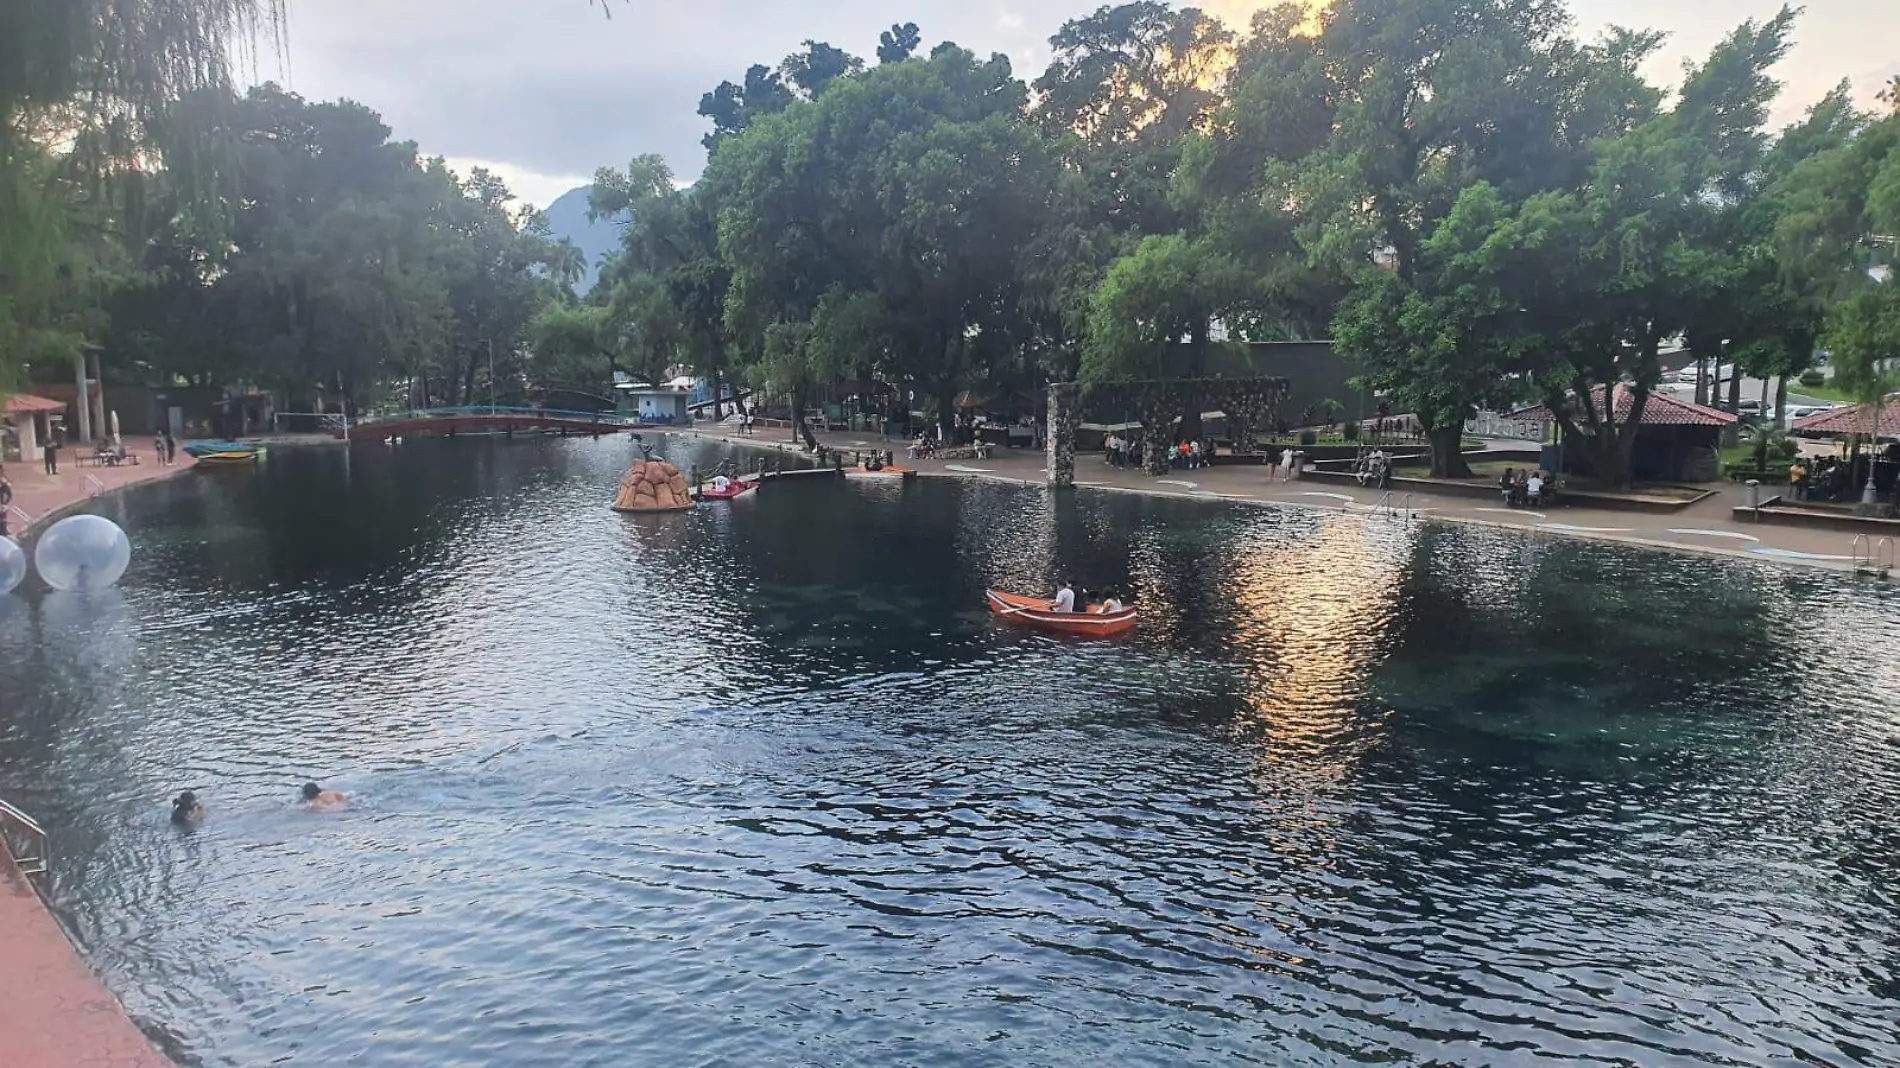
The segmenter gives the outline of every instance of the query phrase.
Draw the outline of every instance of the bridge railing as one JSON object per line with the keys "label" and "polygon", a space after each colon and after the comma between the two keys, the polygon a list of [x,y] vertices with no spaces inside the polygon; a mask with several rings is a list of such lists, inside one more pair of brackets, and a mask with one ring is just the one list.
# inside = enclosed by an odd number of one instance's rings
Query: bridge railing
{"label": "bridge railing", "polygon": [[542,418],[556,420],[585,422],[617,426],[631,425],[635,421],[621,417],[617,413],[528,407],[472,405],[408,410],[397,412],[380,412],[365,416],[357,423],[357,427],[370,427],[378,424],[452,418],[489,417]]}
{"label": "bridge railing", "polygon": [[45,878],[49,870],[50,855],[47,836],[38,823],[25,813],[5,801],[0,799],[0,839],[20,870],[29,877]]}

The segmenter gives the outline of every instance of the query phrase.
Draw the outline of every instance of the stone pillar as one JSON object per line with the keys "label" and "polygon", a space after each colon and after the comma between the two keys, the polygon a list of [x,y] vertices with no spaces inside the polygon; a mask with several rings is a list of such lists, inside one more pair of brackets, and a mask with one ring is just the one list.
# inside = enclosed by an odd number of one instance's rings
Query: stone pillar
{"label": "stone pillar", "polygon": [[17,413],[14,418],[18,434],[18,443],[21,463],[38,464],[42,458],[38,428],[45,417],[39,413]]}
{"label": "stone pillar", "polygon": [[91,400],[92,420],[91,424],[99,440],[108,440],[111,431],[106,412],[101,358],[98,350],[94,349],[90,354],[91,376],[98,384],[98,392]]}
{"label": "stone pillar", "polygon": [[1138,405],[1138,414],[1142,424],[1143,466],[1148,473],[1157,476],[1164,476],[1170,473],[1173,453],[1175,406],[1162,390],[1150,386]]}
{"label": "stone pillar", "polygon": [[82,353],[75,359],[75,378],[77,390],[74,406],[76,414],[77,426],[73,428],[76,435],[74,444],[89,444],[93,441],[92,433],[86,356]]}
{"label": "stone pillar", "polygon": [[1074,383],[1052,383],[1049,390],[1047,434],[1046,438],[1047,460],[1047,479],[1050,486],[1061,489],[1073,488],[1075,481],[1075,441],[1080,418],[1078,390]]}

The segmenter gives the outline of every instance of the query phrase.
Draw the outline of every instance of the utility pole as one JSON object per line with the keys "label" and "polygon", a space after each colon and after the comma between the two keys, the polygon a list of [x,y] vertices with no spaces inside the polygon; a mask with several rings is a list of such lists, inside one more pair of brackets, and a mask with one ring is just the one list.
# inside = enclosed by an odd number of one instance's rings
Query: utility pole
{"label": "utility pole", "polygon": [[487,339],[490,379],[490,412],[491,416],[495,414],[496,404],[496,394],[494,370],[494,349],[492,336]]}

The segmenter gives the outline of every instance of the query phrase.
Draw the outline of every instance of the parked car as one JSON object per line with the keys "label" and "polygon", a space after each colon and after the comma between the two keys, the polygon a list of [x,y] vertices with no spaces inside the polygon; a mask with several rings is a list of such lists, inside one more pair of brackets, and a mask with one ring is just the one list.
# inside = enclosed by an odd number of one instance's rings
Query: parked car
{"label": "parked car", "polygon": [[1763,403],[1757,399],[1744,399],[1739,402],[1737,410],[1738,414],[1745,416],[1759,416],[1763,414]]}

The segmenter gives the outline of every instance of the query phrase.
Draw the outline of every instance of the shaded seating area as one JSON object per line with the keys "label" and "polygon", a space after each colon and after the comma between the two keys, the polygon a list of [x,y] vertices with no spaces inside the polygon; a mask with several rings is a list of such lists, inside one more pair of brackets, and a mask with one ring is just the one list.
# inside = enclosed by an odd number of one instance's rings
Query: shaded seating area
{"label": "shaded seating area", "polygon": [[1877,405],[1863,404],[1820,412],[1796,421],[1789,432],[1797,437],[1835,442],[1841,453],[1831,456],[1809,457],[1791,471],[1791,497],[1798,502],[1854,504],[1861,501],[1871,471],[1878,499],[1891,500],[1900,484],[1900,393]]}
{"label": "shaded seating area", "polygon": [[82,467],[111,467],[140,465],[140,456],[130,452],[121,444],[102,443],[90,452],[81,452],[75,460]]}
{"label": "shaded seating area", "polygon": [[[1660,394],[1650,394],[1637,422],[1631,453],[1631,472],[1636,482],[1693,483],[1714,481],[1720,477],[1720,451],[1723,432],[1739,421],[1734,414]],[[1562,446],[1562,473],[1588,478],[1597,476],[1588,420],[1571,411],[1568,428],[1557,436]],[[1619,428],[1628,425],[1635,410],[1635,393],[1627,385],[1617,385],[1611,409],[1605,406],[1606,387],[1598,386],[1588,399],[1599,420]],[[1564,427],[1564,420],[1546,404],[1513,411],[1510,419]]]}

